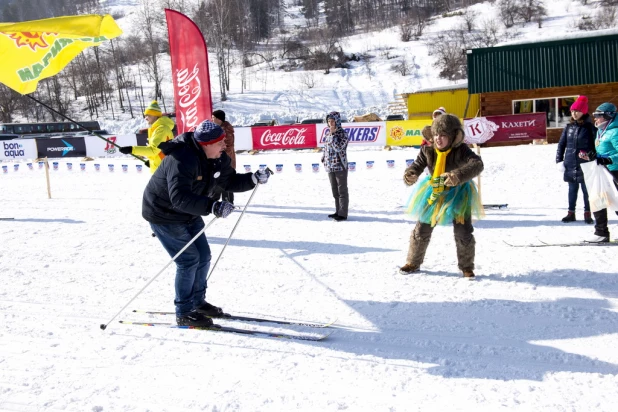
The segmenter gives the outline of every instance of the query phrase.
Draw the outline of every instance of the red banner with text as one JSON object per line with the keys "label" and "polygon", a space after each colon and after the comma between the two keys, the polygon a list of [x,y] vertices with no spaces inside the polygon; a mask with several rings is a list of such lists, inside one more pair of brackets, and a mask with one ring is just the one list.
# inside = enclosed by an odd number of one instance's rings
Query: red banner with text
{"label": "red banner with text", "polygon": [[546,130],[547,121],[545,112],[539,113],[532,113],[512,115],[507,115],[480,117],[468,119],[464,119],[465,139],[466,144],[480,144],[488,142],[502,142],[514,140],[523,140],[546,139],[547,135]]}
{"label": "red banner with text", "polygon": [[176,11],[169,9],[165,9],[172,67],[172,74],[178,134],[194,130],[196,126],[204,120],[212,118],[212,109],[207,48],[203,35],[195,23],[186,16]]}
{"label": "red banner with text", "polygon": [[260,127],[251,127],[253,150],[295,149],[312,148],[317,147],[316,129],[316,125],[312,124],[300,125],[286,126]]}

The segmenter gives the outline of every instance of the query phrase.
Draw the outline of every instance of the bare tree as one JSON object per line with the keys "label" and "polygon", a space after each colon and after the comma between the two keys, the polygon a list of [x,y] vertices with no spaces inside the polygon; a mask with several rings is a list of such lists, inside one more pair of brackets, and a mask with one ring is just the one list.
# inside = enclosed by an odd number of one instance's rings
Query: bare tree
{"label": "bare tree", "polygon": [[147,57],[144,61],[149,76],[154,82],[154,99],[159,98],[162,94],[161,87],[162,75],[159,61],[160,45],[162,41],[156,32],[155,24],[157,17],[156,12],[148,0],[140,0],[140,5],[137,12],[137,23],[144,40],[144,44],[146,47]]}
{"label": "bare tree", "polygon": [[476,26],[476,22],[478,18],[478,13],[474,11],[469,8],[467,8],[462,16],[466,28],[468,32],[472,32],[475,28]]}

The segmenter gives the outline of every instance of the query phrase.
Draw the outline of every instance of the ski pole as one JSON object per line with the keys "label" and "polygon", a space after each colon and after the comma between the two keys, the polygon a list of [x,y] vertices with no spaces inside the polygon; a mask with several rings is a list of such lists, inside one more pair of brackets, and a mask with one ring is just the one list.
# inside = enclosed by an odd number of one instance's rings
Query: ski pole
{"label": "ski pole", "polygon": [[[232,230],[223,247],[211,269],[206,279],[208,281],[210,278],[226,247],[230,241],[237,227],[253,197],[257,191],[257,188],[261,185],[257,183],[251,195],[243,209],[237,221]],[[270,168],[266,168],[267,173],[271,175],[274,174]]]}
{"label": "ski pole", "polygon": [[134,296],[130,299],[128,303],[123,306],[107,323],[99,325],[101,329],[105,330],[110,323],[132,303],[153,281],[169,266],[200,236],[205,232],[208,228],[217,218],[215,217],[198,233],[166,264],[153,278],[149,280],[143,288]]}

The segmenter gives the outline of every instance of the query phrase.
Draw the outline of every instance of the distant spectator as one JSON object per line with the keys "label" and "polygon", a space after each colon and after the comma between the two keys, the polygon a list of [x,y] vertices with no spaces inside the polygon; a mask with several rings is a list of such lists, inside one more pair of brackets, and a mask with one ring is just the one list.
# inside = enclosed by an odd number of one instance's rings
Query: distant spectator
{"label": "distant spectator", "polygon": [[[212,121],[219,126],[222,127],[225,133],[225,137],[224,141],[226,146],[225,151],[231,160],[231,167],[236,170],[235,141],[234,127],[226,120],[226,113],[222,110],[215,110],[212,114]],[[234,202],[234,192],[228,191],[223,191],[222,196],[223,200],[227,201],[233,204]]]}
{"label": "distant spectator", "polygon": [[[597,107],[593,115],[597,129],[598,129],[595,144],[596,151],[586,154],[580,151],[580,156],[586,160],[592,160],[596,159],[597,164],[605,166],[613,176],[614,184],[618,189],[618,124],[617,109],[614,104],[607,102]],[[610,241],[610,233],[608,227],[608,216],[607,209],[603,209],[593,213],[595,220],[595,229],[594,236],[585,241],[591,243],[606,243]]]}
{"label": "distant spectator", "polygon": [[572,120],[565,126],[557,147],[556,162],[558,164],[562,163],[561,167],[564,171],[563,180],[567,182],[569,187],[568,196],[568,213],[561,221],[567,223],[576,220],[575,210],[579,187],[582,189],[584,205],[584,221],[588,224],[592,224],[593,220],[591,215],[587,189],[584,180],[584,176],[580,164],[587,161],[578,156],[580,152],[588,153],[594,149],[594,142],[596,133],[596,129],[588,112],[588,101],[587,97],[582,95],[572,104],[570,108]]}
{"label": "distant spectator", "polygon": [[342,221],[347,220],[348,215],[349,197],[347,180],[348,178],[348,162],[347,158],[348,134],[342,127],[341,122],[341,115],[337,112],[332,112],[327,115],[327,122],[330,129],[324,147],[324,153],[322,157],[322,162],[328,175],[335,204],[336,209],[335,213],[327,216],[337,221]]}
{"label": "distant spectator", "polygon": [[174,135],[172,131],[175,125],[174,121],[168,117],[162,116],[162,112],[156,100],[148,106],[144,112],[144,118],[149,125],[148,132],[148,146],[125,146],[120,148],[119,151],[124,154],[131,154],[148,158],[145,163],[149,167],[152,174],[156,171],[162,160],[164,155],[158,147],[162,143],[173,139]]}

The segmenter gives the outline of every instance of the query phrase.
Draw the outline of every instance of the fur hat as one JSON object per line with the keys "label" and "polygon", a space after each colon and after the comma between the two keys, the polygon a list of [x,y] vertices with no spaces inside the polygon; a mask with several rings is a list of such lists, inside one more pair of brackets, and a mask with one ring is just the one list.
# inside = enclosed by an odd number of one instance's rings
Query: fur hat
{"label": "fur hat", "polygon": [[225,122],[225,112],[222,110],[216,110],[212,112],[212,114],[213,116],[223,122]]}
{"label": "fur hat", "polygon": [[460,120],[457,116],[450,114],[444,114],[434,119],[431,127],[431,131],[433,136],[432,143],[436,136],[441,135],[445,135],[449,137],[449,147],[453,147],[463,142],[464,136],[463,126]]}
{"label": "fur hat", "polygon": [[162,111],[157,101],[153,100],[148,107],[144,110],[144,115],[150,115],[158,117],[162,116]]}
{"label": "fur hat", "polygon": [[216,143],[223,140],[225,138],[225,134],[222,128],[209,120],[205,120],[197,127],[193,135],[196,142],[201,145],[204,146]]}
{"label": "fur hat", "polygon": [[573,111],[573,110],[578,111],[584,114],[588,114],[588,99],[585,95],[580,95],[575,102],[571,105],[570,110]]}
{"label": "fur hat", "polygon": [[439,107],[439,108],[433,111],[432,116],[434,119],[436,116],[437,115],[442,115],[447,113],[444,107]]}

